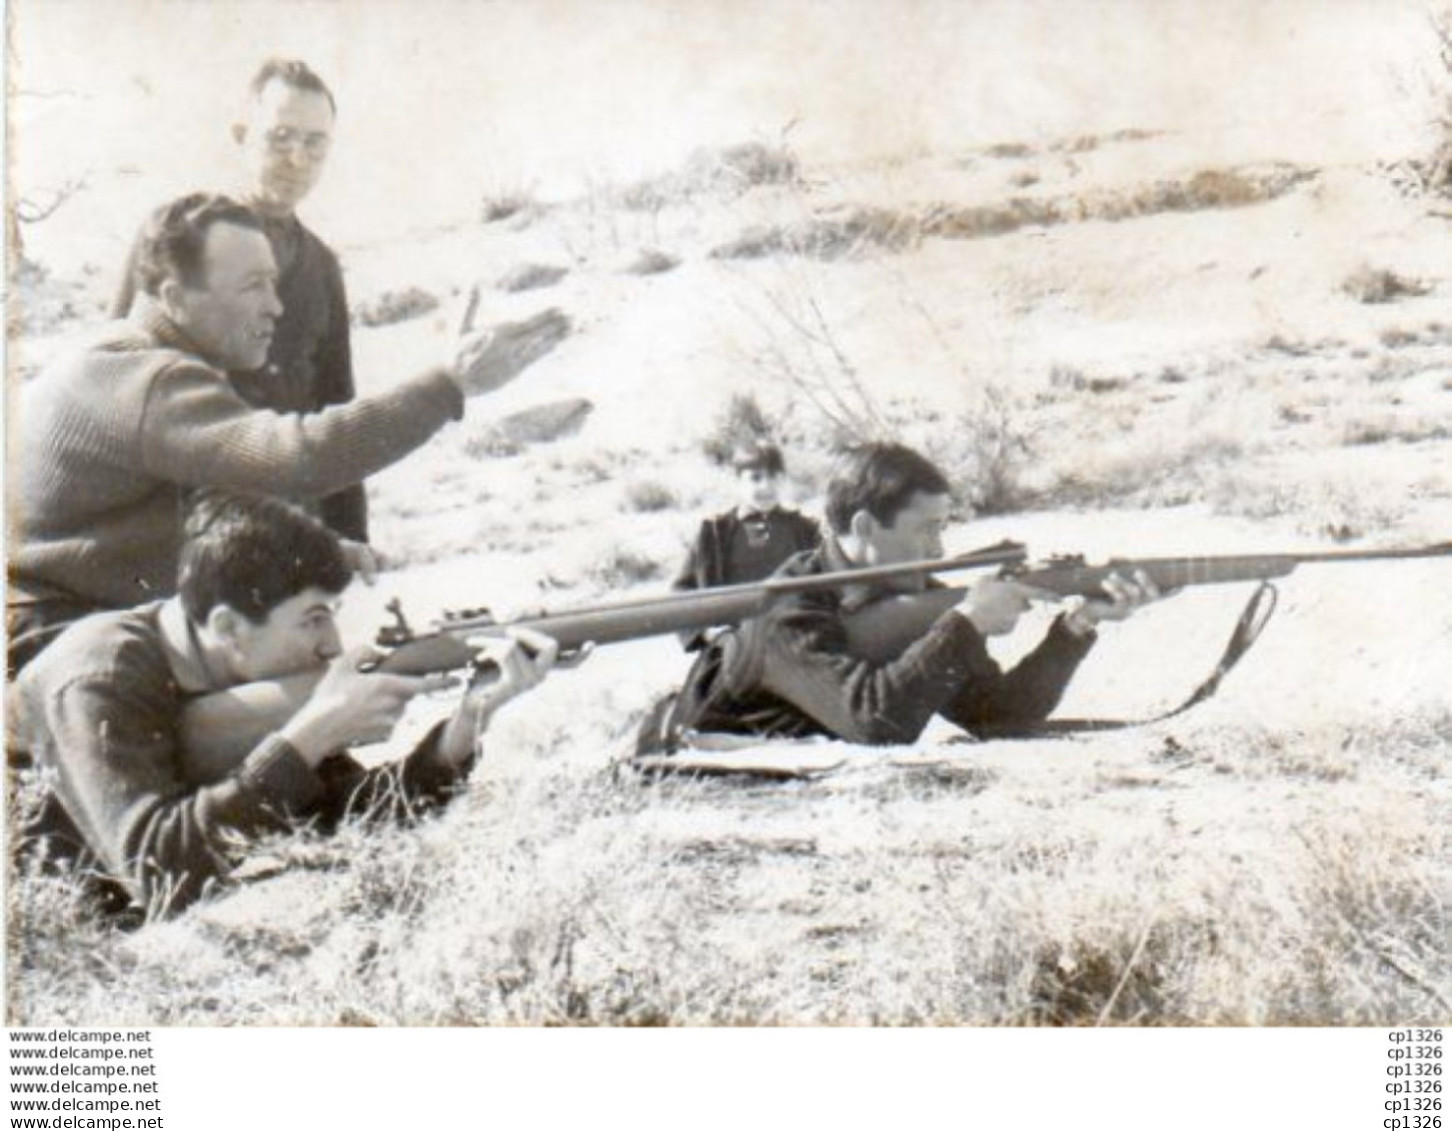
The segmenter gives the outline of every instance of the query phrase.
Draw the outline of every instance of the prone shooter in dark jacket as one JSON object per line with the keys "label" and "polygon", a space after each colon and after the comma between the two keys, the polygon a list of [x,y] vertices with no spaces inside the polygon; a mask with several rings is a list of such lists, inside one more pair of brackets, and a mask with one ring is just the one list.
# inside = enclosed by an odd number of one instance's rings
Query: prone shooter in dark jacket
{"label": "prone shooter in dark jacket", "polygon": [[[893,589],[864,585],[785,596],[758,617],[709,643],[669,710],[655,712],[640,736],[640,753],[674,749],[693,731],[788,737],[826,735],[861,744],[881,745],[913,743],[936,713],[966,730],[1042,720],[1056,707],[1070,678],[1093,644],[1099,621],[1121,620],[1158,594],[1147,577],[1110,577],[1106,600],[1077,600],[1055,619],[1043,641],[1010,671],[1004,672],[988,653],[986,638],[1011,632],[1031,600],[1046,596],[1010,580],[983,576],[916,641],[894,659],[877,663],[851,654],[847,622],[853,613],[888,593],[910,591],[929,583],[921,575],[900,579]],[[793,557],[778,571],[785,575],[824,573],[942,557],[942,531],[950,515],[950,485],[939,469],[911,448],[879,442],[858,448],[828,490],[826,514],[831,533],[819,549]]]}

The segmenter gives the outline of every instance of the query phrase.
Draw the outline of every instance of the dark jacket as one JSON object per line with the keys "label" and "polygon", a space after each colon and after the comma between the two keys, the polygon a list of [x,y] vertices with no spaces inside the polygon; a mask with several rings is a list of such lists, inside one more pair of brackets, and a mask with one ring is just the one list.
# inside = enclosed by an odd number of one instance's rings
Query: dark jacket
{"label": "dark jacket", "polygon": [[[865,588],[850,590],[823,590],[783,597],[764,614],[712,643],[697,662],[681,692],[666,732],[671,738],[688,729],[792,737],[827,735],[870,746],[913,743],[935,713],[972,733],[976,728],[1042,720],[1052,711],[1095,637],[1078,638],[1057,619],[1040,645],[1007,673],[988,654],[984,639],[964,616],[952,610],[941,615],[924,636],[891,662],[875,664],[849,654],[847,619],[882,593]],[[817,550],[793,557],[779,571],[779,575],[800,576],[850,569],[834,539]]]}
{"label": "dark jacket", "polygon": [[[821,531],[813,520],[796,511],[780,507],[775,507],[752,519],[744,519],[736,509],[709,518],[702,522],[691,550],[673,583],[673,589],[683,591],[754,582],[770,576],[789,558],[799,553],[816,548],[821,542]],[[688,651],[696,651],[704,645],[706,638],[703,632],[681,633],[682,642]]]}
{"label": "dark jacket", "polygon": [[351,811],[401,818],[445,802],[470,769],[445,763],[436,753],[437,727],[404,761],[367,769],[343,752],[312,768],[279,733],[264,738],[229,775],[204,785],[190,778],[182,760],[178,724],[187,697],[179,672],[205,670],[192,653],[177,653],[165,640],[160,620],[173,605],[155,603],[128,611],[97,614],[74,625],[29,665],[9,690],[9,741],[30,755],[48,784],[37,811],[25,822],[24,841],[48,843],[48,854],[100,871],[124,887],[131,899],[157,914],[176,912],[227,878],[249,839],[305,819],[329,827]]}

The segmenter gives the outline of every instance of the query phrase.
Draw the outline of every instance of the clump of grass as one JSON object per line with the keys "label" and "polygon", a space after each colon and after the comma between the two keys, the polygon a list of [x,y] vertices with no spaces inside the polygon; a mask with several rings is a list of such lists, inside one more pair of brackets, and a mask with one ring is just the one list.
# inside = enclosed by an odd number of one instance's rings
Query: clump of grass
{"label": "clump of grass", "polygon": [[664,574],[663,565],[656,559],[625,546],[613,546],[588,569],[589,578],[601,586],[611,589],[623,588],[659,578]]}
{"label": "clump of grass", "polygon": [[800,183],[800,161],[786,142],[774,144],[754,140],[722,147],[697,149],[680,169],[598,191],[597,195],[613,208],[656,214],[669,206],[703,194],[721,193],[735,195],[763,186],[788,186]]}
{"label": "clump of grass", "polygon": [[354,311],[354,320],[364,326],[375,327],[393,324],[411,319],[437,309],[440,304],[438,297],[421,287],[410,287],[400,290],[386,291],[375,299],[361,304]]}
{"label": "clump of grass", "polygon": [[502,188],[485,193],[481,198],[479,210],[479,218],[482,223],[491,224],[515,217],[523,219],[536,214],[541,210],[533,191],[522,187]]}
{"label": "clump of grass", "polygon": [[654,480],[636,480],[625,487],[625,503],[628,510],[641,513],[658,512],[678,507],[678,499],[674,491],[667,485]]}
{"label": "clump of grass", "polygon": [[627,273],[638,275],[650,275],[663,273],[674,269],[681,263],[678,258],[657,249],[647,248],[641,251],[626,269]]}
{"label": "clump of grass", "polygon": [[789,254],[829,261],[858,256],[874,250],[900,252],[912,246],[919,237],[919,226],[915,217],[888,208],[857,206],[792,224],[759,226],[749,229],[738,237],[712,249],[708,255],[714,259],[753,259],[775,254]]}
{"label": "clump of grass", "polygon": [[1357,301],[1366,304],[1382,304],[1391,302],[1403,297],[1415,297],[1427,294],[1431,288],[1430,283],[1401,276],[1388,269],[1362,265],[1344,280],[1341,286],[1342,291]]}
{"label": "clump of grass", "polygon": [[1416,331],[1393,327],[1382,331],[1379,335],[1380,343],[1390,349],[1398,349],[1417,344],[1420,339]]}
{"label": "clump of grass", "polygon": [[1411,422],[1394,416],[1387,416],[1382,418],[1350,421],[1345,427],[1341,442],[1348,446],[1380,444],[1392,442],[1403,443],[1418,443],[1452,437],[1452,430],[1445,424],[1429,420]]}
{"label": "clump of grass", "polygon": [[1124,390],[1129,384],[1131,379],[1121,376],[1089,376],[1076,367],[1055,364],[1051,369],[1049,377],[1050,386],[1056,389],[1063,389],[1075,392],[1087,392],[1093,394],[1102,394]]}
{"label": "clump of grass", "polygon": [[1035,152],[1032,147],[1024,143],[996,143],[987,147],[983,151],[984,155],[996,159],[1020,159],[1032,156]]}
{"label": "clump of grass", "polygon": [[462,447],[465,455],[474,460],[498,459],[516,456],[524,452],[524,445],[499,429],[491,427],[475,433],[464,439]]}
{"label": "clump of grass", "polygon": [[1182,212],[1241,207],[1266,202],[1284,195],[1310,177],[1313,173],[1282,164],[1265,167],[1202,170],[1187,178],[1164,180],[1130,189],[1057,197],[1021,197],[999,204],[964,207],[937,206],[922,219],[921,233],[952,238],[981,238],[1008,234],[1029,227],[1043,227],[1094,220],[1114,222],[1171,212]]}
{"label": "clump of grass", "polygon": [[757,186],[794,184],[800,180],[800,163],[794,152],[784,143],[772,145],[758,140],[712,149],[700,149],[687,161],[686,174],[689,183],[699,188],[741,191]]}
{"label": "clump of grass", "polygon": [[570,273],[567,268],[555,265],[532,263],[523,263],[516,266],[507,271],[496,280],[497,289],[510,293],[514,293],[553,286]]}

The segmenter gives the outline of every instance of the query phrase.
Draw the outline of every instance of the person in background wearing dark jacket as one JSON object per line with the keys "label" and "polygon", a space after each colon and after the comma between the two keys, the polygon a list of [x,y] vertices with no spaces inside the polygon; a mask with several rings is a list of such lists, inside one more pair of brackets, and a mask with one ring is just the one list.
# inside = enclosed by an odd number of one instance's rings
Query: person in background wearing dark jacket
{"label": "person in background wearing dark jacket", "polygon": [[[364,769],[345,749],[388,737],[410,699],[450,684],[448,675],[411,676],[359,670],[378,654],[370,648],[343,649],[335,619],[337,598],[351,576],[337,537],[311,516],[276,498],[206,493],[194,502],[180,556],[178,595],[133,609],[96,614],[71,625],[9,688],[10,739],[40,766],[43,791],[21,837],[21,847],[105,878],[91,892],[117,912],[130,900],[153,916],[171,914],[225,883],[255,837],[310,820],[326,831],[348,815],[405,819],[443,804],[466,779],[477,757],[480,736],[498,708],[538,683],[556,660],[555,640],[519,629],[489,653],[499,670],[499,681],[470,686],[453,717],[431,730],[404,761]],[[183,752],[180,727],[183,710],[192,697],[311,670],[323,676],[300,709],[217,780],[203,780]]]}
{"label": "person in background wearing dark jacket", "polygon": [[[692,548],[672,586],[677,592],[759,581],[773,574],[783,562],[797,553],[815,548],[821,541],[821,531],[814,520],[779,503],[785,467],[781,450],[771,443],[758,443],[737,452],[731,462],[742,494],[737,506],[702,522]],[[710,638],[709,632],[682,634],[687,651],[698,651]]]}
{"label": "person in background wearing dark jacket", "polygon": [[[231,381],[241,397],[254,407],[286,413],[310,413],[354,400],[355,388],[350,345],[348,305],[341,268],[335,254],[296,216],[296,209],[319,182],[333,143],[336,109],[333,93],[304,61],[267,59],[250,82],[246,105],[231,129],[248,179],[239,196],[260,218],[278,269],[277,294],[282,306],[265,362],[256,368],[230,372]],[[298,500],[343,538],[351,561],[370,578],[378,563],[369,546],[365,487],[359,482],[318,500]],[[114,318],[129,317],[139,289],[136,277],[140,237],[132,248],[111,312]]]}
{"label": "person in background wearing dark jacket", "polygon": [[[702,652],[672,708],[652,713],[639,737],[640,754],[672,750],[692,731],[790,737],[825,735],[860,744],[885,745],[914,743],[935,713],[972,733],[978,727],[1043,720],[1054,709],[1076,668],[1092,647],[1100,621],[1123,619],[1158,595],[1148,578],[1112,576],[1106,583],[1107,600],[1073,600],[1054,621],[1042,643],[1006,674],[987,652],[986,638],[1011,632],[1037,592],[1010,580],[983,576],[897,658],[877,664],[850,653],[847,619],[882,595],[922,589],[929,581],[920,575],[901,579],[890,588],[868,585],[788,595],[736,631],[721,634]],[[802,576],[939,558],[951,503],[950,485],[940,470],[917,452],[899,444],[877,443],[858,448],[828,489],[825,513],[831,532],[819,549],[790,558],[777,575]]]}

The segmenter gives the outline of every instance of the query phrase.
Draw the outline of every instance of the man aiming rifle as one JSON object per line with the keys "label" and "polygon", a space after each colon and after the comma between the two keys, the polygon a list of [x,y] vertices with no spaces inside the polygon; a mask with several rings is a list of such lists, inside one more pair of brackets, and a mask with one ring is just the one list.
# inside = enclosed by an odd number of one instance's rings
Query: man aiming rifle
{"label": "man aiming rifle", "polygon": [[[638,738],[639,754],[674,750],[691,730],[782,737],[830,735],[855,743],[877,745],[914,742],[935,713],[970,731],[982,725],[1031,722],[1047,718],[1094,641],[1098,623],[1123,619],[1159,595],[1152,579],[1137,571],[1128,576],[1110,572],[1095,598],[1075,598],[1035,650],[1006,674],[987,653],[986,638],[1011,632],[1038,592],[1029,585],[1004,577],[983,577],[959,595],[953,606],[942,611],[899,654],[870,660],[854,642],[852,620],[886,594],[921,591],[930,583],[921,573],[878,583],[803,592],[781,601],[703,650],[680,692],[650,714]],[[879,443],[860,447],[828,488],[825,512],[830,532],[819,549],[789,559],[778,576],[796,577],[856,570],[942,556],[942,533],[950,512],[951,489],[940,469],[904,445]]]}
{"label": "man aiming rifle", "polygon": [[[473,682],[453,716],[433,729],[403,761],[365,770],[345,749],[388,737],[411,698],[455,682],[448,674],[415,675],[369,670],[374,649],[343,650],[334,618],[337,599],[352,575],[337,536],[315,519],[274,498],[210,495],[189,516],[181,552],[177,596],[126,611],[95,614],[71,626],[25,670],[10,690],[11,742],[30,754],[42,773],[46,791],[22,838],[29,844],[47,843],[46,856],[73,860],[109,877],[108,902],[134,901],[154,916],[178,911],[226,879],[255,836],[308,820],[329,828],[350,813],[405,818],[443,804],[466,778],[476,759],[479,738],[497,709],[537,684],[555,663],[557,642],[527,629],[515,630],[490,650],[492,680]],[[179,724],[189,701],[236,685],[312,672],[317,680],[298,708],[255,742],[225,773],[203,783],[191,772],[182,752]]]}

